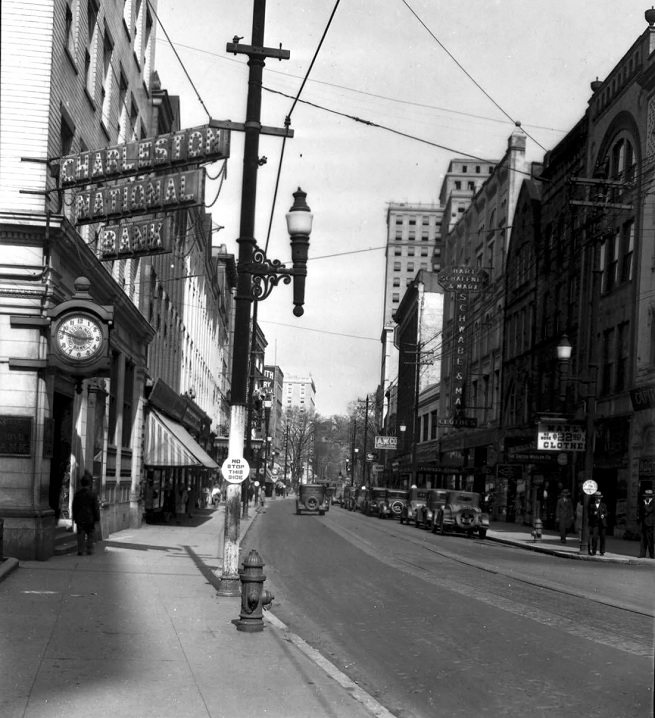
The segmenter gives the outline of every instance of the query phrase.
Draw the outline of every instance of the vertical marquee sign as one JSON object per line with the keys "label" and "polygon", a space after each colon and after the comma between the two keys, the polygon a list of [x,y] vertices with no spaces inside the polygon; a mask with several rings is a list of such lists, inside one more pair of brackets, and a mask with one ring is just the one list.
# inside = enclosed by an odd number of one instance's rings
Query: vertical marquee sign
{"label": "vertical marquee sign", "polygon": [[438,424],[442,426],[451,426],[457,428],[477,426],[477,418],[464,416],[465,404],[465,387],[467,372],[468,314],[471,293],[477,293],[485,288],[488,282],[488,274],[481,269],[470,267],[450,267],[439,273],[438,281],[443,290],[452,292],[455,309],[454,317],[453,350],[451,357],[452,370],[451,375],[451,404],[453,411],[453,416],[439,419]]}

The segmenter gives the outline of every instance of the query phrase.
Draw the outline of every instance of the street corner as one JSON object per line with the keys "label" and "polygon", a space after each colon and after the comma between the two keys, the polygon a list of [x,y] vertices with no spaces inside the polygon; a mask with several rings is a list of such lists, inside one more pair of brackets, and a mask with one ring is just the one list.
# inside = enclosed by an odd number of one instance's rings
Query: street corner
{"label": "street corner", "polygon": [[0,563],[0,583],[15,570],[19,567],[19,560],[15,558],[9,557],[3,559]]}

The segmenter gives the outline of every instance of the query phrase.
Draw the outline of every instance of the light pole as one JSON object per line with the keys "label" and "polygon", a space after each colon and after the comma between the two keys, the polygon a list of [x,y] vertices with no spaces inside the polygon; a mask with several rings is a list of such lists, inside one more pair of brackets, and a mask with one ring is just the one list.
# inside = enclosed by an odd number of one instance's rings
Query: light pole
{"label": "light pole", "polygon": [[[572,346],[566,334],[563,334],[557,346],[557,357],[560,371],[559,382],[559,397],[562,406],[565,410],[566,398],[566,386],[568,382],[573,381],[590,385],[591,391],[584,397],[586,406],[585,433],[585,448],[584,471],[586,479],[593,479],[594,445],[594,438],[596,414],[596,404],[595,387],[596,379],[594,375],[595,365],[588,365],[590,377],[586,379],[570,376],[569,371],[572,352]],[[587,555],[589,546],[589,528],[588,524],[589,506],[589,495],[583,491],[583,510],[580,545],[580,553]]]}
{"label": "light pole", "polygon": [[[405,453],[406,447],[406,434],[407,426],[405,422],[401,420],[401,424],[399,425],[399,429],[401,433],[402,441],[401,439],[402,448],[402,452]],[[400,488],[400,477],[398,477],[399,481],[398,482],[398,488]]]}
{"label": "light pole", "polygon": [[[253,301],[264,300],[281,279],[288,284],[293,276],[294,284],[293,299],[295,316],[302,316],[309,240],[312,226],[312,215],[305,201],[306,194],[299,189],[294,194],[294,204],[287,216],[288,231],[291,237],[292,269],[287,269],[277,260],[268,260],[264,251],[258,248],[254,234],[256,206],[257,178],[259,166],[259,138],[262,133],[284,136],[289,131],[261,127],[262,76],[266,57],[289,59],[289,51],[264,46],[266,0],[253,0],[252,45],[240,45],[236,36],[233,42],[227,44],[227,52],[248,55],[249,72],[245,132],[240,221],[240,235],[238,239],[237,289],[235,301],[234,339],[232,363],[230,428],[227,459],[243,461],[247,403],[251,308]],[[223,562],[219,595],[240,596],[239,559],[239,527],[241,486],[231,483],[227,486]]]}

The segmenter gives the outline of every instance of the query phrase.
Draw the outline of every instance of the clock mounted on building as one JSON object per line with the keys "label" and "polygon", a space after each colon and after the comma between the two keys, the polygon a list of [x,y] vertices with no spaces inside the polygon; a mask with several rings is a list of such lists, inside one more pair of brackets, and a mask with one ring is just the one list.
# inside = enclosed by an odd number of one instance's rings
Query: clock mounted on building
{"label": "clock mounted on building", "polygon": [[90,292],[90,281],[84,277],[79,277],[75,283],[76,292],[71,299],[51,309],[49,315],[51,320],[50,331],[50,349],[48,357],[49,366],[80,380],[87,377],[106,375],[110,365],[109,352],[109,329],[113,322],[114,307],[100,305],[94,302]]}
{"label": "clock mounted on building", "polygon": [[100,319],[90,313],[78,311],[72,311],[61,316],[56,323],[53,329],[53,336],[55,348],[65,359],[75,363],[86,363],[94,360],[106,347],[106,333]]}

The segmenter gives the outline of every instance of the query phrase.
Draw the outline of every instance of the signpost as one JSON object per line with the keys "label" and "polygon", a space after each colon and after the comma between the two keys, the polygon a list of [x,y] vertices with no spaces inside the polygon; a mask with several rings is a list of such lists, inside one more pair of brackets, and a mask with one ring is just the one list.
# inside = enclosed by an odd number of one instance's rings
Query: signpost
{"label": "signpost", "polygon": [[240,484],[249,476],[250,470],[248,462],[242,458],[230,458],[228,457],[222,465],[221,469],[223,477],[229,484]]}

